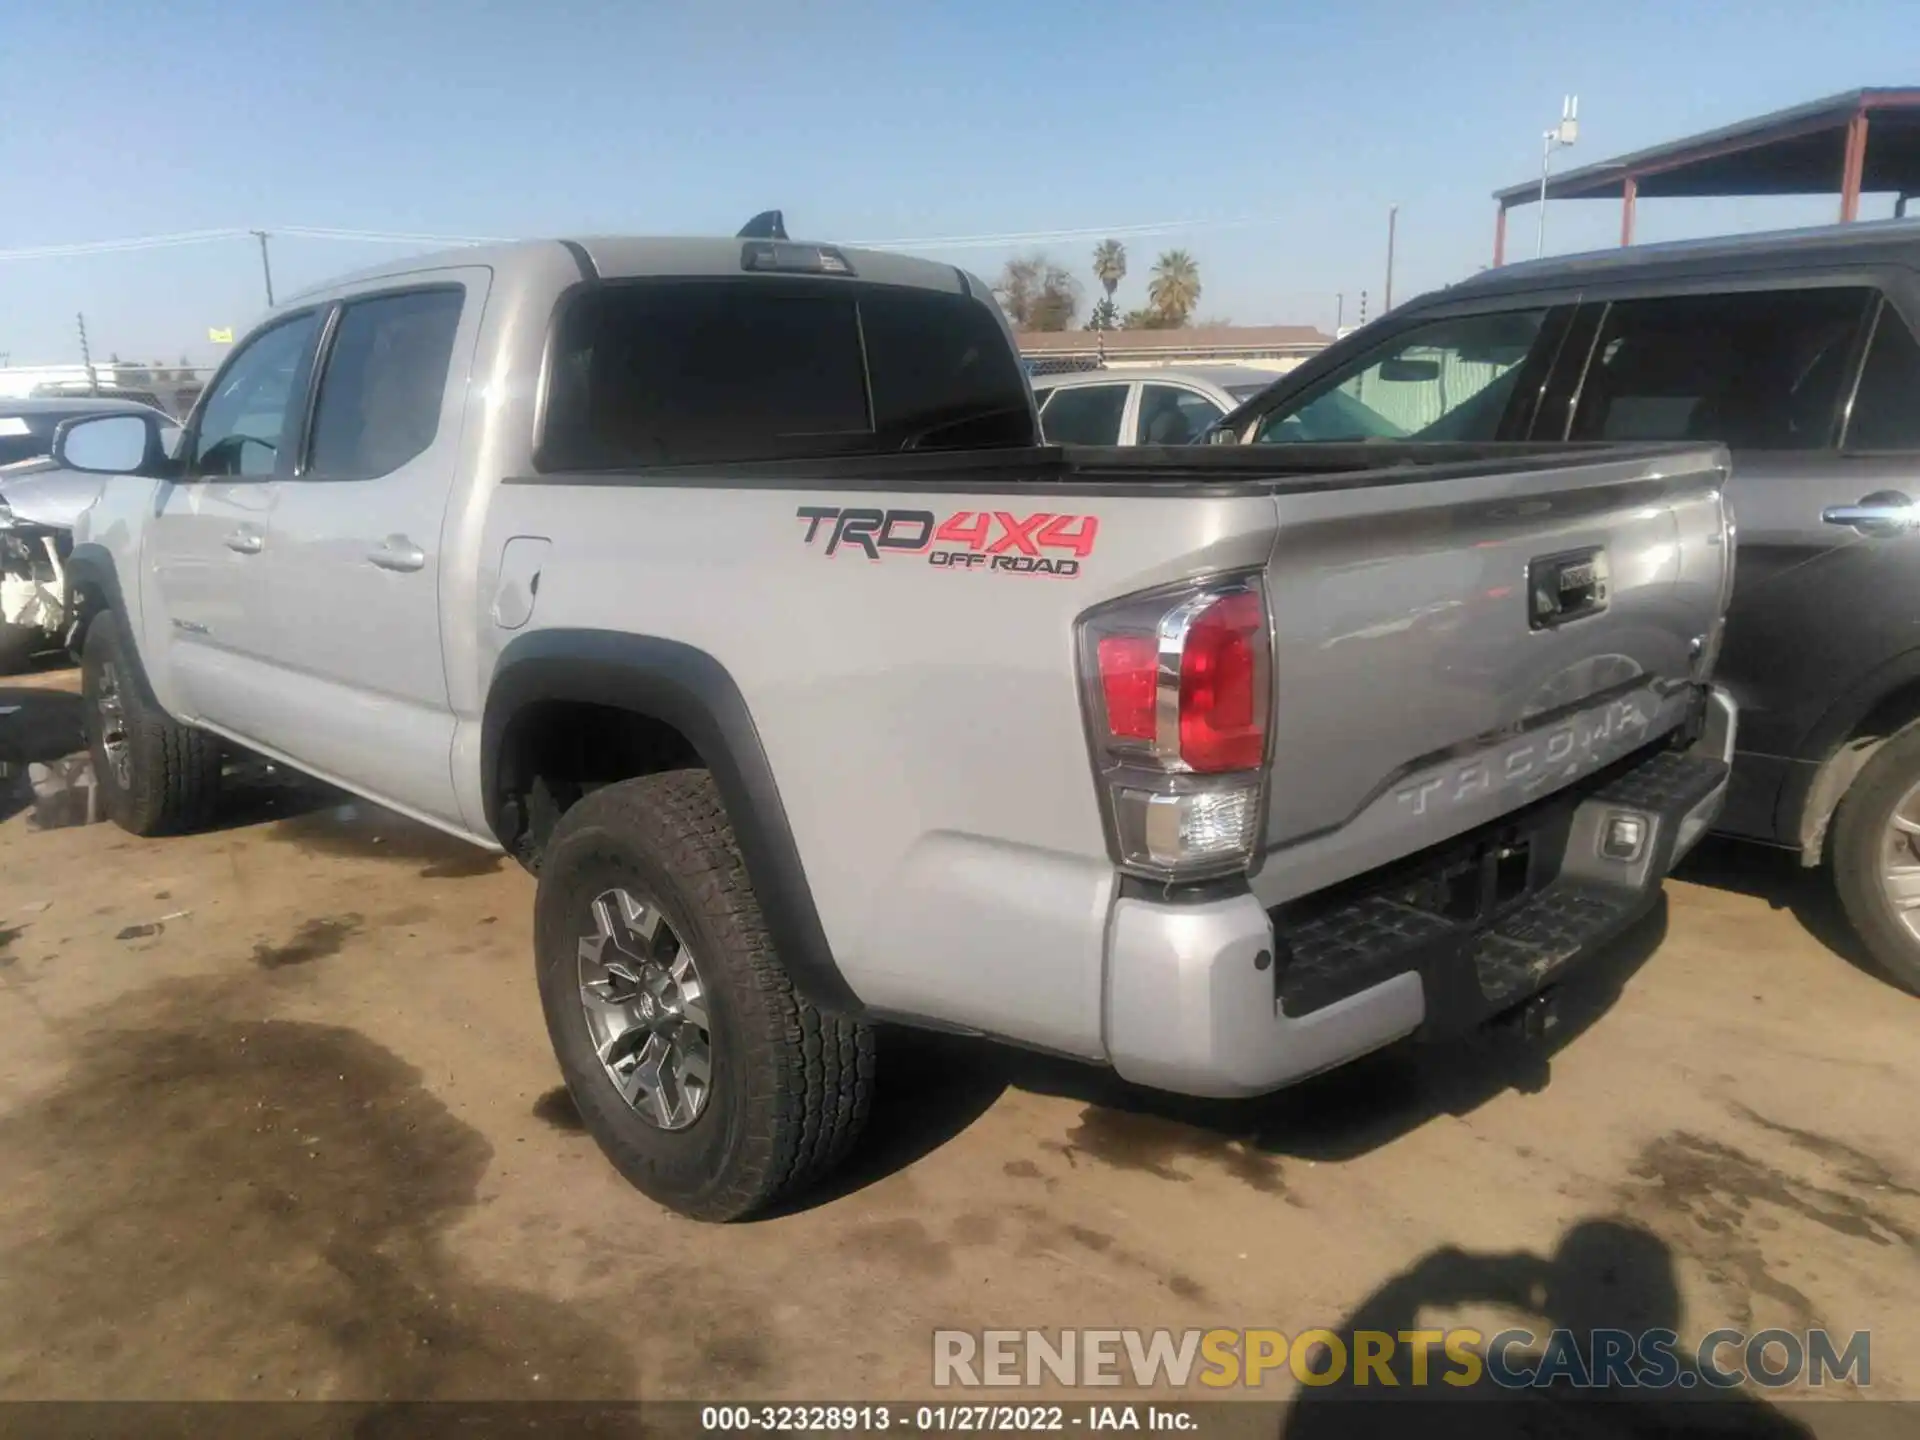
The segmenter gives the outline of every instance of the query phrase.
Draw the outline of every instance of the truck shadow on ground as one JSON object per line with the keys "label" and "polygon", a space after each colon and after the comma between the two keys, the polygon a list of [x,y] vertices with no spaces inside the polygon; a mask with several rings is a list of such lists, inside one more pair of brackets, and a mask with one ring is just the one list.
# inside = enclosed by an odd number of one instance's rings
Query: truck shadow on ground
{"label": "truck shadow on ground", "polygon": [[[421,878],[450,879],[491,873],[505,865],[504,857],[360,800],[350,794],[248,753],[233,753],[224,760],[220,805],[206,832],[262,827],[265,837],[314,855],[374,859],[418,866]],[[0,687],[0,823],[31,807],[33,828],[54,829],[97,822],[104,817],[92,762],[81,729],[81,696],[62,691],[27,687]]]}
{"label": "truck shadow on ground", "polygon": [[[1597,1217],[1580,1221],[1565,1232],[1550,1256],[1521,1251],[1487,1254],[1446,1247],[1432,1251],[1361,1301],[1305,1359],[1328,1382],[1302,1387],[1283,1422],[1282,1440],[1372,1436],[1474,1437],[1539,1436],[1809,1436],[1813,1432],[1749,1390],[1724,1389],[1705,1383],[1701,1360],[1681,1339],[1682,1307],[1673,1251],[1657,1234],[1622,1218]],[[1479,1363],[1467,1363],[1435,1343],[1423,1367],[1402,1337],[1425,1327],[1438,1339],[1438,1312],[1488,1304],[1513,1313],[1512,1327],[1528,1333],[1473,1347]],[[1389,1357],[1362,1380],[1353,1361],[1365,1333],[1372,1353]],[[1667,1372],[1659,1388],[1621,1385],[1627,1374],[1646,1376],[1656,1367]],[[1718,1375],[1745,1364],[1731,1346],[1712,1358]],[[1649,1331],[1674,1332],[1663,1356],[1643,1343]],[[1609,1330],[1631,1338],[1635,1350],[1620,1356],[1621,1337],[1595,1336]],[[1579,1383],[1605,1378],[1615,1382],[1601,1389]],[[1558,1376],[1556,1383],[1515,1385]]]}
{"label": "truck shadow on ground", "polygon": [[1894,983],[1869,955],[1848,924],[1825,867],[1806,868],[1795,853],[1718,836],[1708,836],[1674,873],[1677,879],[1762,900],[1775,910],[1786,910],[1809,935],[1841,959],[1882,983]]}
{"label": "truck shadow on ground", "polygon": [[1256,1188],[1283,1193],[1279,1169],[1282,1159],[1347,1160],[1390,1144],[1442,1115],[1463,1116],[1508,1090],[1536,1093],[1550,1084],[1552,1058],[1600,1019],[1665,938],[1668,917],[1664,896],[1651,913],[1556,990],[1557,1020],[1544,1037],[1528,1040],[1500,1026],[1461,1039],[1429,1044],[1404,1043],[1266,1097],[1247,1100],[1206,1100],[1141,1089],[1098,1067],[963,1037],[901,1030],[882,1031],[874,1112],[863,1140],[843,1168],[797,1203],[804,1209],[853,1193],[917,1161],[967,1129],[1010,1088],[1074,1100],[1086,1107],[1062,1141],[1051,1144],[1072,1162],[1078,1156],[1171,1179],[1187,1179],[1181,1162],[1213,1158]]}

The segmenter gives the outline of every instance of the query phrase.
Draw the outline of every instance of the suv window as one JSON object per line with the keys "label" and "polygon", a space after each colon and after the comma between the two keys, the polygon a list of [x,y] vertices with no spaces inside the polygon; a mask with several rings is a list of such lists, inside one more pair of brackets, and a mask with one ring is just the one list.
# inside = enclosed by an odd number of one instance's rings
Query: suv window
{"label": "suv window", "polygon": [[579,293],[562,316],[540,458],[542,468],[606,468],[861,454],[916,448],[1033,444],[1031,392],[993,310],[968,296],[894,287],[757,279],[753,280],[613,283]]}
{"label": "suv window", "polygon": [[1043,420],[1046,441],[1051,444],[1117,445],[1129,387],[1123,383],[1057,388],[1045,410]]}
{"label": "suv window", "polygon": [[1523,365],[1539,340],[1548,312],[1543,309],[1453,317],[1416,327],[1390,339],[1266,417],[1254,436],[1255,443],[1347,442],[1396,439],[1490,441],[1498,439]]}
{"label": "suv window", "polygon": [[1570,435],[1575,440],[1714,440],[1749,449],[1798,450],[1831,446],[1849,355],[1872,292],[1859,288],[1819,288],[1706,296],[1677,296],[1615,303],[1609,306],[1588,365]]}
{"label": "suv window", "polygon": [[288,424],[305,392],[305,381],[318,317],[317,312],[308,312],[283,322],[253,339],[236,355],[206,403],[199,421],[190,473],[206,476],[267,476],[275,473]]}
{"label": "suv window", "polygon": [[1199,434],[1226,413],[1221,407],[1197,392],[1183,388],[1161,384],[1148,384],[1143,386],[1136,427],[1137,443],[1144,445],[1180,445],[1192,443]]}
{"label": "suv window", "polygon": [[1883,303],[1853,402],[1845,440],[1848,449],[1920,449],[1920,347],[1903,317],[1888,303]]}
{"label": "suv window", "polygon": [[332,478],[371,478],[389,473],[428,450],[436,436],[464,294],[460,289],[439,289],[356,300],[347,304],[336,326],[322,376],[309,461],[309,471]]}

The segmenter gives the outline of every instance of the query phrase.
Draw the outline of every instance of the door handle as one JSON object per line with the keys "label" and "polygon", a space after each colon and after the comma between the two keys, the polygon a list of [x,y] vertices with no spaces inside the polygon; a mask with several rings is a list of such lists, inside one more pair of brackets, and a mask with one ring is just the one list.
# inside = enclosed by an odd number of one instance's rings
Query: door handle
{"label": "door handle", "polygon": [[369,562],[380,568],[397,572],[413,572],[422,569],[427,561],[424,550],[403,535],[391,535],[368,555]]}
{"label": "door handle", "polygon": [[1896,491],[1880,491],[1867,495],[1855,504],[1829,507],[1822,511],[1822,521],[1828,524],[1851,527],[1863,534],[1880,538],[1892,538],[1906,533],[1920,525],[1920,510],[1906,494]]}
{"label": "door handle", "polygon": [[257,534],[245,529],[241,529],[228,534],[224,540],[225,547],[242,554],[259,554],[263,547],[262,538]]}

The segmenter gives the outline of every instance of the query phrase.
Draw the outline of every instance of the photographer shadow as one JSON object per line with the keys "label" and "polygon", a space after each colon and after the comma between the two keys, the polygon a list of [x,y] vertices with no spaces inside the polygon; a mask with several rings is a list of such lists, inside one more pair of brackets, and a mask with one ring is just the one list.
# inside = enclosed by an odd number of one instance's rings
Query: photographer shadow
{"label": "photographer shadow", "polygon": [[[1285,1419],[1283,1440],[1418,1434],[1436,1440],[1457,1436],[1488,1440],[1525,1436],[1587,1437],[1692,1436],[1808,1437],[1814,1432],[1750,1391],[1705,1384],[1699,1356],[1672,1342],[1669,1384],[1631,1387],[1617,1383],[1597,1388],[1575,1384],[1572,1375],[1604,1379],[1609,1357],[1595,1355],[1595,1331],[1623,1331],[1638,1343],[1646,1331],[1680,1331],[1681,1305],[1672,1252],[1656,1234],[1626,1221],[1602,1218],[1581,1221],[1566,1232],[1550,1257],[1527,1252],[1476,1254],[1449,1247],[1435,1250],[1362,1301],[1333,1332],[1345,1347],[1345,1364],[1335,1366],[1332,1348],[1325,1346],[1311,1364],[1316,1373],[1336,1375],[1330,1383],[1302,1386]],[[1478,1366],[1463,1365],[1435,1343],[1426,1357],[1425,1384],[1417,1386],[1414,1349],[1396,1337],[1421,1328],[1426,1311],[1492,1304],[1521,1314],[1535,1343],[1502,1345],[1502,1372],[1510,1377],[1539,1375],[1542,1383],[1517,1388],[1497,1381],[1483,1342]],[[1384,1365],[1394,1384],[1385,1385],[1376,1367],[1361,1384],[1354,1362],[1357,1334],[1383,1334],[1393,1344]],[[1634,1374],[1645,1374],[1646,1356],[1631,1360]]]}

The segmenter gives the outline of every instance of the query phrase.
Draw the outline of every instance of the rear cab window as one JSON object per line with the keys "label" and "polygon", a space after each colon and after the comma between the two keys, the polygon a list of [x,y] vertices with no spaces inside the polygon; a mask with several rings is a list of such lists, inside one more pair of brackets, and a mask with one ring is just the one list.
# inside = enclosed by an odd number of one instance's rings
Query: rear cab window
{"label": "rear cab window", "polygon": [[456,286],[350,299],[336,324],[322,375],[309,450],[307,474],[328,479],[373,478],[391,473],[430,448],[436,436],[465,292]]}
{"label": "rear cab window", "polygon": [[919,449],[1031,446],[1035,440],[1029,385],[992,309],[969,296],[905,287],[761,277],[610,282],[584,287],[563,303],[557,329],[538,464],[543,470],[644,468],[682,464],[861,455]]}

